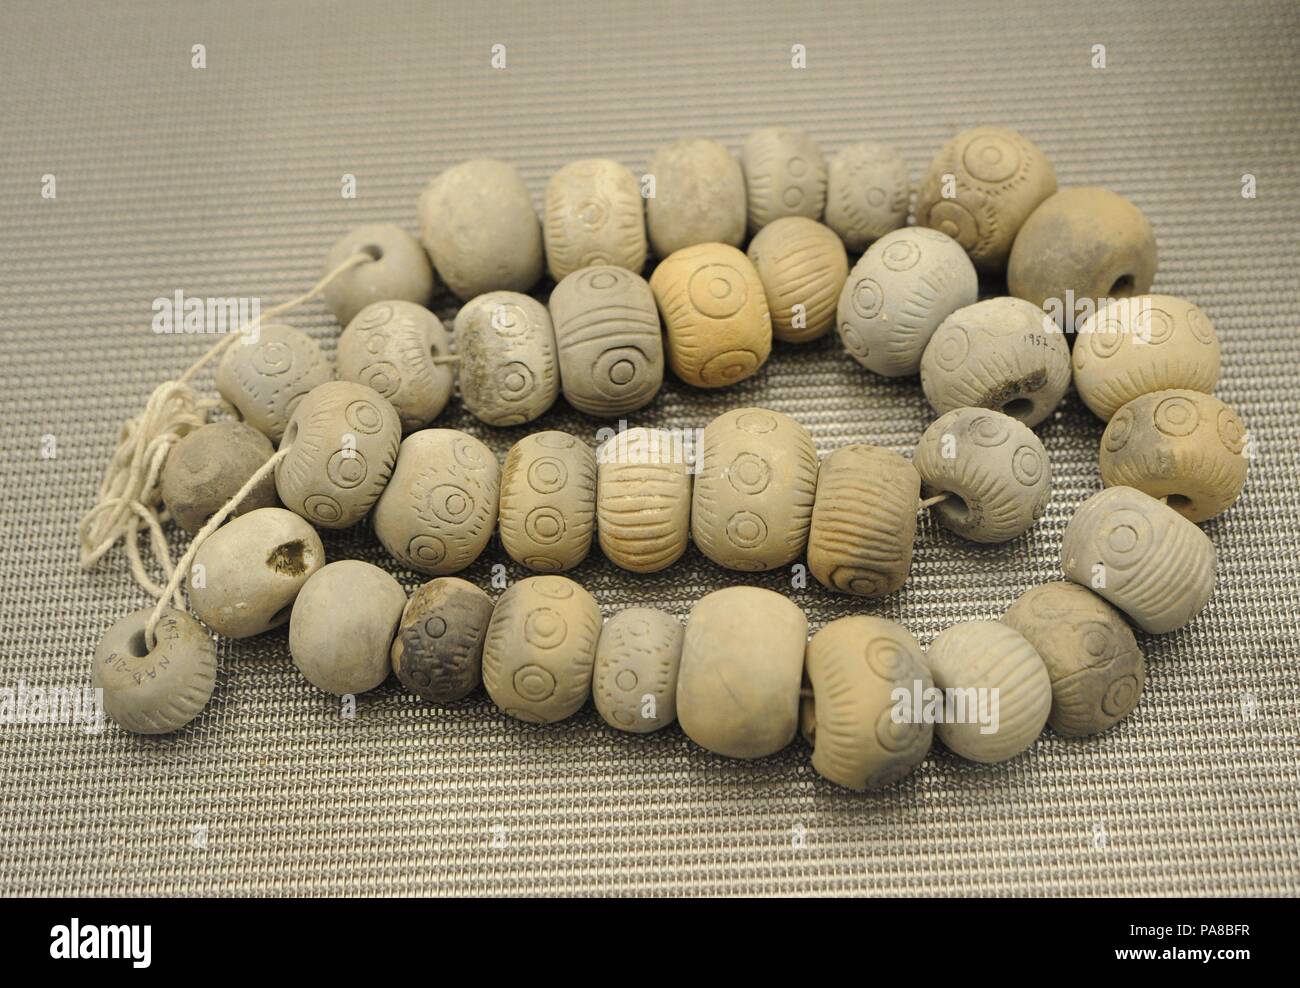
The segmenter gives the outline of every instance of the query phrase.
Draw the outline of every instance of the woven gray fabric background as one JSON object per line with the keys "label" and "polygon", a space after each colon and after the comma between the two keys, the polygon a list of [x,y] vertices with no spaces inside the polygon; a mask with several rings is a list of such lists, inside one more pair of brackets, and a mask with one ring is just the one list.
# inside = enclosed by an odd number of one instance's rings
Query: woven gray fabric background
{"label": "woven gray fabric background", "polygon": [[[266,306],[308,288],[336,236],[362,221],[395,221],[414,231],[416,195],[437,170],[474,155],[517,162],[539,203],[547,176],[568,159],[608,155],[642,171],[656,146],[678,136],[714,136],[735,150],[751,128],[776,122],[804,126],[829,152],[866,137],[896,144],[917,179],[940,143],[964,126],[1001,122],[1023,130],[1053,158],[1062,185],[1102,184],[1132,198],[1149,214],[1161,244],[1156,290],[1194,298],[1213,318],[1223,342],[1221,397],[1238,409],[1253,439],[1250,477],[1239,505],[1205,526],[1222,560],[1213,603],[1184,631],[1141,639],[1150,678],[1137,712],[1104,737],[1071,741],[1046,732],[1027,755],[991,768],[960,761],[938,745],[918,773],[886,792],[855,795],[819,780],[801,739],[779,755],[748,764],[703,753],[675,727],[645,738],[608,730],[590,708],[552,728],[532,728],[501,716],[481,691],[459,706],[433,707],[389,684],[362,699],[352,721],[292,668],[284,631],[239,644],[222,640],[216,696],[193,726],[163,740],[63,727],[0,726],[0,892],[15,894],[771,893],[1294,894],[1300,891],[1300,591],[1297,413],[1300,408],[1300,10],[1295,3],[734,4],[432,4],[425,2],[27,4],[6,0],[0,14],[0,399],[5,495],[0,501],[0,685],[84,685],[96,640],[117,617],[146,604],[118,550],[89,575],[77,569],[74,525],[91,502],[120,423],[213,340],[151,333],[155,296],[260,296]],[[1023,589],[1058,576],[1059,540],[1073,509],[1100,484],[1095,460],[1102,427],[1072,395],[1041,429],[1056,479],[1048,513],[1027,536],[1000,547],[977,547],[924,520],[908,587],[880,603],[789,587],[789,572],[743,580],[792,594],[816,626],[862,611],[904,621],[924,644],[954,621],[998,617]],[[932,416],[916,381],[888,382],[857,367],[833,336],[803,348],[779,345],[762,373],[728,391],[695,392],[673,379],[634,424],[700,428],[724,409],[756,403],[790,413],[810,429],[822,454],[853,440],[908,451]],[[740,580],[691,551],[681,563],[652,578],[621,573],[595,552],[574,574],[610,613],[636,603],[684,614],[702,593]],[[472,431],[499,453],[535,427],[567,429],[594,442],[597,425],[560,404],[533,427],[490,431],[454,404],[437,424]],[[392,565],[365,526],[326,538],[327,553],[381,563],[413,590],[421,579]],[[288,317],[332,352],[339,327],[319,302]],[[466,576],[483,587],[504,555],[496,542]],[[357,175],[358,199],[340,197],[342,174]],[[191,69],[191,45],[206,44],[207,68]],[[1258,199],[1240,196],[1243,173],[1257,176]],[[490,68],[494,43],[507,45],[507,69]],[[807,45],[807,69],[790,68],[794,43]],[[57,199],[40,198],[42,175],[56,175]],[[1090,67],[1093,44],[1107,45],[1107,68]],[[44,436],[56,436],[57,456],[41,457]]]}

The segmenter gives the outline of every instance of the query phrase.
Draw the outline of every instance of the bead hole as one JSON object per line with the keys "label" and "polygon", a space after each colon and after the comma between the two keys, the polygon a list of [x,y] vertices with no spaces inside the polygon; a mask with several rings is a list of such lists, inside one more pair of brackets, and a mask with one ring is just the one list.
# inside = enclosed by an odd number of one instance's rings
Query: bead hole
{"label": "bead hole", "polygon": [[144,629],[142,628],[133,633],[129,638],[126,644],[126,648],[130,655],[136,658],[142,658],[148,655],[149,651],[146,642]]}
{"label": "bead hole", "polygon": [[949,497],[943,502],[938,507],[956,523],[961,524],[966,522],[971,512],[968,504],[960,494],[948,490]]}
{"label": "bead hole", "polygon": [[378,261],[382,259],[384,255],[383,248],[376,244],[368,244],[360,248],[360,252],[369,255],[372,261]]}
{"label": "bead hole", "polygon": [[1009,401],[1002,405],[1001,410],[1006,414],[1019,420],[1025,420],[1029,417],[1033,410],[1033,403],[1030,399],[1024,398],[1017,398]]}
{"label": "bead hole", "polygon": [[289,621],[293,606],[291,602],[280,609],[267,621],[267,630],[278,627]]}
{"label": "bead hole", "polygon": [[1131,295],[1134,289],[1134,277],[1130,274],[1124,274],[1114,281],[1108,293],[1110,297],[1122,298]]}
{"label": "bead hole", "polygon": [[1182,494],[1174,493],[1167,496],[1165,500],[1167,505],[1181,513],[1185,513],[1191,509],[1192,503],[1190,498]]}

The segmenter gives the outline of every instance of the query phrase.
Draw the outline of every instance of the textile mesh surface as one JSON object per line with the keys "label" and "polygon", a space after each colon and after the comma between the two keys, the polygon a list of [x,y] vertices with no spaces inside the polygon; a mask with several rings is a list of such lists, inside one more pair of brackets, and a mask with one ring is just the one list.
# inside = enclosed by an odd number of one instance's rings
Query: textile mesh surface
{"label": "textile mesh surface", "polygon": [[[392,221],[416,232],[415,199],[434,173],[469,156],[495,156],[517,163],[540,208],[546,178],[568,159],[611,156],[641,174],[656,147],[680,136],[713,136],[736,152],[749,130],[773,123],[805,127],[828,153],[862,138],[890,142],[906,157],[914,185],[942,142],[965,127],[994,122],[1021,129],[1053,159],[1062,186],[1101,184],[1132,198],[1152,220],[1160,251],[1155,291],[1193,298],[1217,325],[1224,353],[1218,393],[1249,428],[1250,473],[1239,503],[1204,526],[1221,560],[1212,603],[1183,631],[1140,638],[1149,679],[1137,711],[1106,735],[1076,741],[1046,731],[1027,753],[994,767],[961,761],[937,744],[919,771],[888,790],[856,795],[818,778],[803,740],[753,763],[711,756],[674,727],[641,737],[608,729],[591,707],[547,729],[507,720],[481,691],[445,708],[420,701],[393,680],[361,698],[352,720],[294,670],[284,629],[243,642],[220,640],[217,691],[202,716],[174,736],[153,739],[63,725],[0,725],[0,891],[11,894],[1153,894],[1291,895],[1300,892],[1300,589],[1297,412],[1300,389],[1300,6],[1290,3],[614,4],[293,3],[53,5],[8,1],[0,12],[0,395],[4,496],[0,501],[0,686],[84,686],[96,641],[117,618],[152,602],[132,582],[120,547],[91,573],[78,569],[75,524],[90,505],[122,421],[215,339],[151,332],[155,297],[255,295],[268,306],[307,289],[336,237],[360,222]],[[903,621],[924,644],[953,622],[999,617],[1021,591],[1059,577],[1059,544],[1072,511],[1100,485],[1096,456],[1102,427],[1073,393],[1038,431],[1050,454],[1055,486],[1044,518],[1005,546],[973,545],[923,517],[907,587],[880,602],[792,587],[789,569],[753,577],[720,570],[692,548],[680,563],[653,577],[621,572],[596,552],[571,575],[593,593],[607,617],[626,605],[655,605],[683,618],[705,592],[745,582],[791,594],[815,627],[862,612]],[[730,389],[702,392],[673,379],[632,424],[696,429],[729,408],[756,404],[787,413],[809,428],[821,455],[852,441],[908,452],[933,416],[915,379],[888,381],[858,367],[833,334],[809,346],[778,345],[761,373]],[[536,428],[565,429],[594,443],[600,424],[560,403],[533,426],[491,430],[454,402],[437,424],[474,433],[499,454]],[[329,557],[373,560],[413,590],[424,578],[395,566],[366,525],[324,536]],[[333,354],[340,327],[319,301],[286,317]],[[484,588],[506,556],[496,540],[465,576]],[[806,45],[807,68],[791,67],[793,44]],[[356,175],[357,198],[340,195],[342,175]],[[491,67],[492,45],[505,44],[506,68]],[[206,68],[193,68],[193,45],[206,46]]]}

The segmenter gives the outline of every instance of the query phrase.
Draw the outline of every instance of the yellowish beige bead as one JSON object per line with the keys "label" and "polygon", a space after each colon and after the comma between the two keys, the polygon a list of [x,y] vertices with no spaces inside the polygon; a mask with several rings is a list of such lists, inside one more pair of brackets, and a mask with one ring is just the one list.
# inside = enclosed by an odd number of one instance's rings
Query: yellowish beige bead
{"label": "yellowish beige bead", "polygon": [[1161,500],[1193,522],[1201,522],[1224,512],[1238,499],[1246,478],[1245,430],[1235,411],[1215,397],[1195,391],[1167,390],[1143,395],[1122,406],[1110,420],[1103,435],[1100,450],[1100,473],[1106,486],[1129,486]]}
{"label": "yellowish beige bead", "polygon": [[674,252],[656,267],[649,282],[665,325],[668,363],[676,375],[691,385],[708,388],[725,387],[751,376],[765,363],[771,351],[772,323],[764,288],[755,267],[743,253],[727,244],[700,244]]}
{"label": "yellowish beige bead", "polygon": [[747,255],[757,271],[765,291],[775,337],[788,342],[806,342],[824,335],[833,325],[839,296],[848,274],[847,256],[841,239],[825,225],[804,217],[783,217],[765,226],[751,241]]}
{"label": "yellowish beige bead", "polygon": [[518,563],[538,572],[562,572],[579,565],[589,552],[595,525],[597,463],[591,448],[573,436],[556,430],[529,435],[515,444],[507,455],[501,481],[499,520],[501,542],[507,553]]}
{"label": "yellowish beige bead", "polygon": [[802,553],[807,542],[817,484],[818,458],[811,437],[799,423],[784,414],[760,408],[740,408],[716,417],[704,430],[692,500],[691,522],[694,541],[705,555],[720,566],[741,571],[765,571],[790,563]]}
{"label": "yellowish beige bead", "polygon": [[615,265],[639,274],[645,265],[647,249],[643,200],[637,178],[624,166],[609,159],[587,159],[567,164],[553,175],[547,187],[543,231],[547,261],[551,277],[558,282],[577,269],[599,265]]}
{"label": "yellowish beige bead", "polygon": [[808,541],[808,564],[813,575],[827,588],[864,596],[879,596],[898,590],[907,580],[913,553],[921,480],[910,460],[880,447],[857,444],[838,448],[822,462],[818,476]]}
{"label": "yellowish beige bead", "polygon": [[813,695],[801,701],[801,732],[813,748],[812,767],[827,780],[858,791],[886,786],[908,775],[923,761],[931,746],[934,725],[911,715],[917,705],[910,698],[934,686],[919,644],[906,628],[891,621],[869,616],[850,616],[831,622],[815,634],[807,647],[805,670]]}
{"label": "yellowish beige bead", "polygon": [[1121,406],[1146,393],[1169,389],[1184,389],[1210,394],[1218,380],[1220,369],[1220,345],[1212,323],[1202,310],[1188,300],[1166,295],[1142,295],[1112,301],[1082,321],[1072,352],[1074,384],[1082,400],[1098,417],[1108,421]]}
{"label": "yellowish beige bead", "polygon": [[690,527],[691,479],[683,448],[665,431],[639,428],[619,432],[599,449],[596,506],[599,543],[606,557],[625,570],[644,573],[657,572],[677,561],[686,551]]}

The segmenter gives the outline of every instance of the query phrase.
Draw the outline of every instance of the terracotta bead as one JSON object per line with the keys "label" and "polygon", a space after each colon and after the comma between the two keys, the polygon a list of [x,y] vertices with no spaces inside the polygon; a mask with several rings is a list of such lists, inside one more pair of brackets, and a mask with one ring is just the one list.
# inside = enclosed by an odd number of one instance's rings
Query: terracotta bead
{"label": "terracotta bead", "polygon": [[934,228],[957,240],[982,272],[998,272],[1004,269],[1018,231],[1036,207],[1057,190],[1056,176],[1050,160],[1030,141],[1014,129],[985,126],[963,131],[947,143],[937,154],[919,187],[916,205],[917,225]]}
{"label": "terracotta bead", "polygon": [[782,217],[765,226],[754,238],[749,247],[748,256],[758,273],[768,302],[774,337],[789,342],[806,342],[824,335],[834,323],[837,303],[848,273],[847,258],[843,244],[833,231],[814,220],[803,217]]}
{"label": "terracotta bead", "polygon": [[243,420],[275,442],[280,440],[299,401],[312,389],[333,379],[333,370],[314,340],[288,325],[269,324],[259,327],[255,342],[238,341],[226,350],[216,371],[215,382],[220,395],[236,408]]}
{"label": "terracotta bead", "polygon": [[1061,551],[1062,569],[1069,579],[1090,589],[1115,605],[1144,630],[1156,634],[1180,629],[1202,610],[1212,593],[1217,562],[1214,545],[1197,526],[1165,504],[1133,488],[1116,485],[1091,496],[1077,510],[1065,529]]}
{"label": "terracotta bead", "polygon": [[393,670],[405,687],[425,699],[440,703],[454,702],[468,695],[480,683],[482,654],[488,624],[493,610],[493,601],[486,593],[464,580],[453,577],[439,577],[419,587],[406,603],[390,652]]}
{"label": "terracotta bead", "polygon": [[981,407],[999,410],[1032,427],[1046,419],[1056,408],[1069,388],[1072,376],[1068,343],[1056,323],[1038,306],[1018,298],[998,296],[957,310],[938,327],[925,349],[920,367],[922,389],[933,408],[940,414],[962,407]]}
{"label": "terracotta bead", "polygon": [[478,296],[460,308],[454,322],[457,351],[460,356],[459,381],[461,397],[467,409],[484,423],[495,426],[521,425],[536,418],[552,407],[559,390],[557,347],[550,315],[545,306],[531,297],[513,292],[491,292]]}
{"label": "terracotta bead", "polygon": [[499,598],[489,623],[482,658],[482,679],[490,697],[503,712],[526,723],[541,724],[558,722],[574,714],[585,704],[590,692],[595,655],[602,624],[600,608],[587,591],[566,577],[541,576],[524,579],[512,584]]}
{"label": "terracotta bead", "polygon": [[638,428],[619,432],[599,449],[596,504],[598,537],[603,552],[615,565],[633,572],[647,573],[661,571],[681,558],[688,546],[692,481],[685,457],[667,432]]}
{"label": "terracotta bead", "polygon": [[654,154],[649,173],[655,177],[655,195],[645,202],[649,240],[660,258],[683,248],[705,243],[723,243],[739,248],[745,236],[747,200],[744,175],[737,159],[722,144],[706,139],[683,139],[662,147]]}
{"label": "terracotta bead", "polygon": [[402,564],[421,573],[439,575],[457,572],[472,564],[484,550],[495,529],[499,503],[500,470],[495,456],[487,446],[468,434],[454,430],[428,429],[414,433],[402,442],[392,476],[374,508],[373,519],[376,535],[390,554]]}
{"label": "terracotta bead", "polygon": [[670,724],[676,719],[676,692],[684,632],[682,624],[673,616],[657,609],[638,607],[623,610],[606,622],[598,640],[593,677],[593,697],[598,713],[611,727],[634,733],[650,733]]}
{"label": "terracotta bead", "polygon": [[663,319],[667,337],[667,359],[674,373],[689,384],[705,388],[724,387],[751,376],[765,363],[771,351],[772,323],[763,285],[752,263],[742,252],[725,244],[702,244],[677,251],[657,266],[649,282]]}
{"label": "terracotta bead", "polygon": [[716,753],[735,758],[758,758],[778,752],[793,740],[798,721],[801,673],[807,634],[807,620],[801,609],[783,595],[758,587],[734,586],[713,592],[700,599],[692,609],[685,632],[677,688],[677,716],[682,729],[696,744]]}
{"label": "terracotta bead", "polygon": [[403,301],[386,301],[368,305],[351,321],[338,340],[338,377],[370,387],[393,404],[405,432],[423,428],[440,415],[451,397],[453,380],[450,364],[434,362],[450,355],[450,337],[438,317],[423,307]]}
{"label": "terracotta bead", "polygon": [[705,428],[693,491],[691,518],[693,540],[702,552],[716,564],[733,570],[762,571],[786,565],[801,555],[807,542],[817,482],[818,457],[810,435],[799,423],[784,414],[760,408],[739,408],[717,417]]}
{"label": "terracotta bead", "polygon": [[833,155],[829,162],[825,223],[841,237],[849,252],[860,253],[881,236],[906,225],[910,199],[910,190],[906,164],[894,149],[886,145],[873,142],[861,142],[845,148]]}
{"label": "terracotta bead", "polygon": [[746,182],[748,202],[747,214],[750,232],[757,232],[774,220],[788,216],[801,216],[820,220],[826,202],[827,168],[820,148],[804,131],[783,127],[766,127],[752,132],[744,142],[741,157]]}
{"label": "terracotta bead", "polygon": [[401,300],[425,307],[433,297],[435,286],[433,271],[428,257],[418,241],[403,229],[395,225],[378,223],[357,227],[336,241],[326,256],[325,271],[329,272],[358,252],[369,253],[373,259],[348,270],[329,283],[322,292],[326,306],[332,311],[340,325],[346,326],[366,306],[376,302]]}
{"label": "terracotta bead", "polygon": [[401,439],[400,422],[392,406],[372,389],[354,382],[338,381],[319,385],[300,402],[279,447],[290,451],[278,464],[275,471],[277,491],[285,506],[319,527],[334,529],[348,528],[362,519],[380,495],[392,472]]}
{"label": "terracotta bead", "polygon": [[508,554],[517,562],[538,572],[562,572],[577,566],[589,553],[595,523],[597,465],[592,449],[571,435],[556,430],[529,435],[515,444],[508,453],[502,475],[499,514],[501,543]]}
{"label": "terracotta bead", "polygon": [[1165,295],[1144,295],[1112,301],[1082,322],[1072,352],[1074,385],[1084,403],[1105,422],[1123,405],[1144,394],[1165,389],[1182,389],[1210,393],[1219,379],[1221,350],[1213,325],[1203,311],[1187,300]]}
{"label": "terracotta bead", "polygon": [[894,592],[905,583],[910,572],[922,480],[910,460],[880,447],[856,444],[838,448],[822,462],[818,476],[808,541],[808,569],[827,588],[861,596],[879,596]]}
{"label": "terracotta bead", "polygon": [[[911,716],[913,695],[934,686],[919,644],[906,628],[894,622],[870,616],[850,616],[830,622],[814,635],[807,647],[805,670],[813,695],[801,701],[801,731],[813,748],[813,769],[831,782],[859,791],[887,786],[907,776],[922,762],[931,747],[934,725]],[[906,691],[908,718],[899,718],[898,691]]]}
{"label": "terracotta bead", "polygon": [[623,165],[607,159],[587,159],[567,164],[553,175],[547,186],[544,231],[546,258],[552,278],[558,282],[580,268],[612,264],[640,274],[645,265],[647,253],[644,207],[640,186],[635,176]]}
{"label": "terracotta bead", "polygon": [[[163,502],[172,520],[190,534],[197,533],[209,519],[233,497],[275,451],[263,433],[241,421],[219,421],[195,429],[175,444],[167,455],[160,477],[160,488]],[[237,515],[278,504],[273,476],[268,476],[243,498],[233,513]]]}

